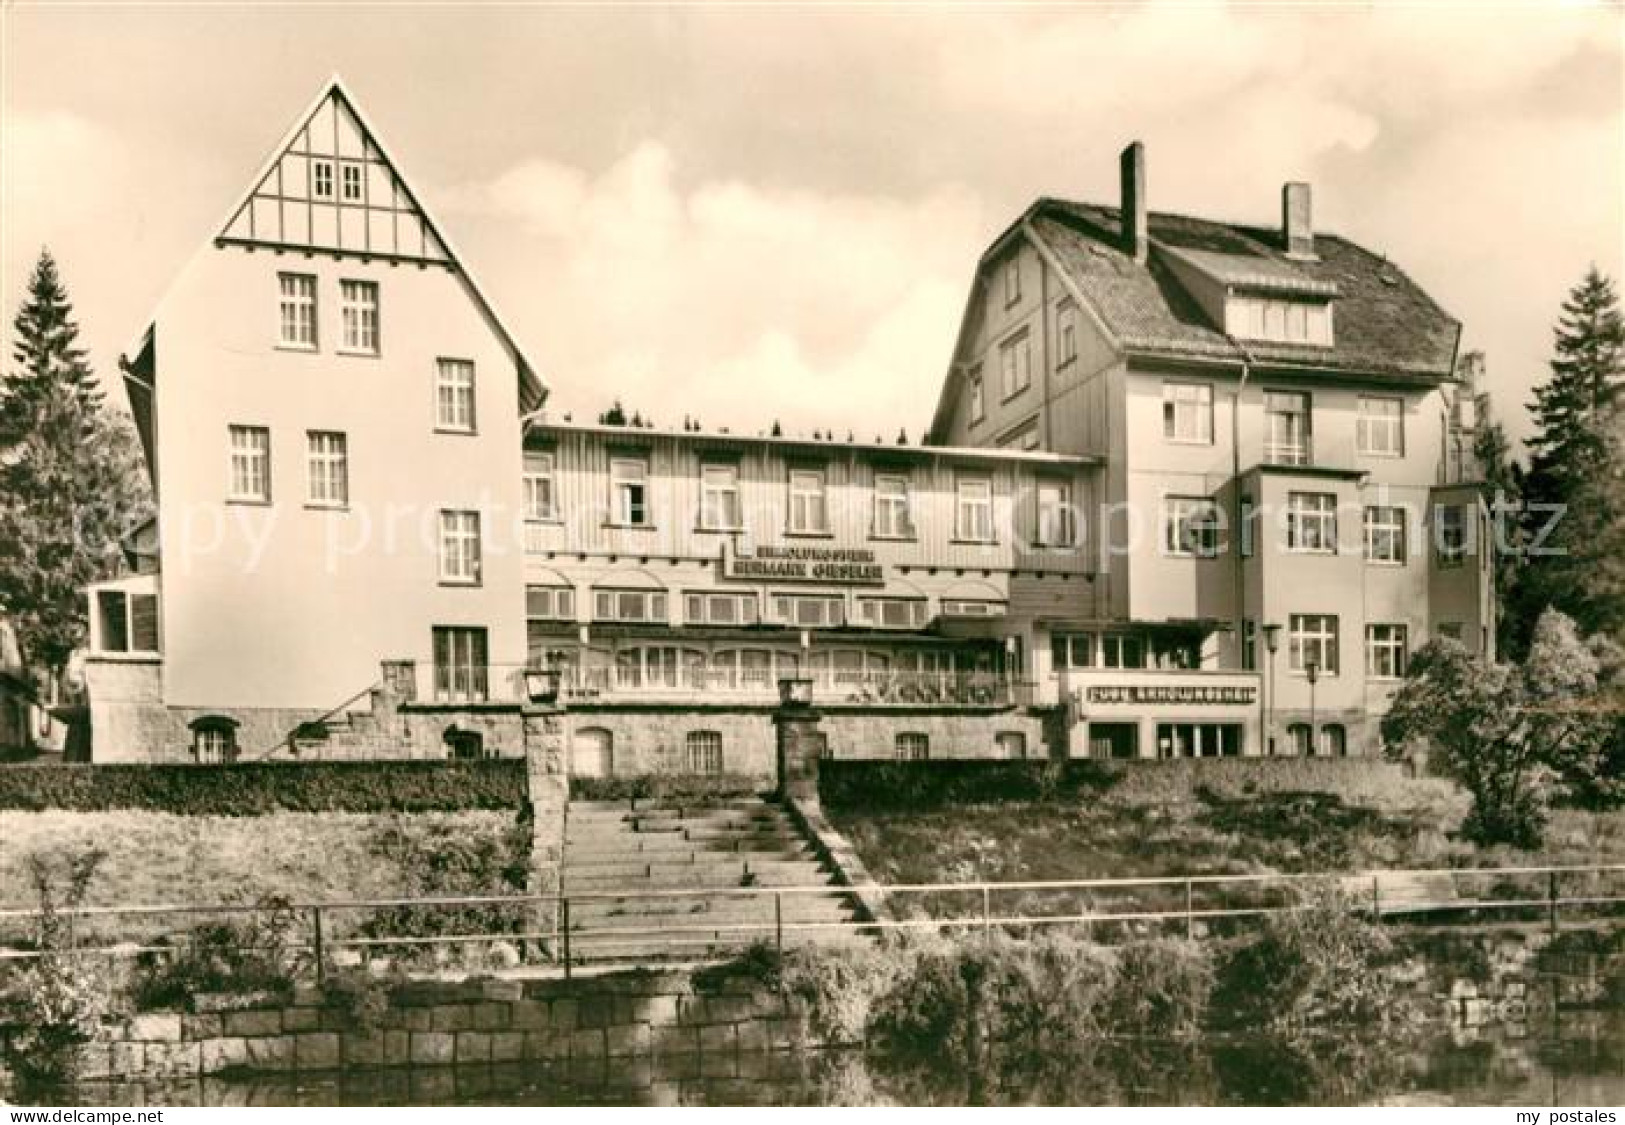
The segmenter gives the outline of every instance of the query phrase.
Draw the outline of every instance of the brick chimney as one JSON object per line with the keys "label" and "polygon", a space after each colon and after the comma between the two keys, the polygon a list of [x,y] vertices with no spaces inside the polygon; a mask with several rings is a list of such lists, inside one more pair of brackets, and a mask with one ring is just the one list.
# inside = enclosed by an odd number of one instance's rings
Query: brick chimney
{"label": "brick chimney", "polygon": [[1310,184],[1299,182],[1288,182],[1282,188],[1282,243],[1289,258],[1315,259],[1314,234],[1312,220],[1311,189]]}
{"label": "brick chimney", "polygon": [[1146,194],[1146,173],[1144,147],[1141,142],[1135,141],[1125,148],[1120,155],[1121,202],[1120,219],[1123,251],[1142,263],[1146,260],[1148,245],[1148,228]]}

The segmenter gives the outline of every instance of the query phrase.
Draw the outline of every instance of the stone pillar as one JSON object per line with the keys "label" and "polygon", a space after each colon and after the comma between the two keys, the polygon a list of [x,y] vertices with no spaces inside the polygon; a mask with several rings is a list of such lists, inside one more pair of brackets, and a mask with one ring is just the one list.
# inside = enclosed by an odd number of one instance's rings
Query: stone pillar
{"label": "stone pillar", "polygon": [[818,759],[824,744],[820,728],[821,714],[808,703],[785,702],[774,714],[777,748],[777,794],[781,799],[790,798],[800,801],[818,799]]}
{"label": "stone pillar", "polygon": [[[532,841],[528,894],[548,896],[557,895],[560,885],[569,784],[564,709],[556,704],[527,705],[522,712],[523,735]],[[534,933],[548,935],[540,940],[548,956],[557,956],[557,906],[551,897],[535,905],[531,927]]]}

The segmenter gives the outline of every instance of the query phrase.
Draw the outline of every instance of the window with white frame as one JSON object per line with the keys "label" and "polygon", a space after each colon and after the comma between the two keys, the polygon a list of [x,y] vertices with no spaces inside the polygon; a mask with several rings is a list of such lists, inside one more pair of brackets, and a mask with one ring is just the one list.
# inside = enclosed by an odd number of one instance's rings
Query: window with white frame
{"label": "window with white frame", "polygon": [[348,478],[347,437],[343,432],[321,431],[307,431],[308,478],[308,500],[311,505],[330,507],[342,507],[348,504]]}
{"label": "window with white frame", "polygon": [[1328,757],[1341,757],[1346,755],[1346,730],[1342,724],[1332,723],[1321,727],[1318,733],[1318,755]]}
{"label": "window with white frame", "polygon": [[711,686],[732,689],[772,689],[781,679],[799,677],[801,667],[800,654],[792,651],[751,648],[721,649],[712,652],[709,665],[712,675],[709,681]]}
{"label": "window with white frame", "polygon": [[280,344],[285,347],[313,350],[317,347],[317,310],[316,279],[314,275],[290,273],[279,273]]}
{"label": "window with white frame", "polygon": [[1143,637],[1135,634],[1108,634],[1100,636],[1100,666],[1107,668],[1143,669],[1146,665],[1146,651]]}
{"label": "window with white frame", "polygon": [[1441,504],[1436,507],[1436,542],[1438,562],[1442,567],[1461,566],[1467,550],[1466,508],[1459,504]]}
{"label": "window with white frame", "polygon": [[332,199],[334,194],[334,166],[332,160],[320,159],[311,161],[312,193],[314,198],[320,200]]}
{"label": "window with white frame", "polygon": [[795,534],[823,534],[829,530],[825,471],[817,469],[792,469],[789,474],[789,513],[788,530]]}
{"label": "window with white frame", "polygon": [[924,627],[929,617],[927,600],[922,598],[862,597],[857,600],[857,617],[860,624],[877,628],[890,628],[913,629]]}
{"label": "window with white frame", "polygon": [[376,355],[379,351],[379,292],[376,282],[354,280],[340,280],[342,339],[342,349],[351,352]]}
{"label": "window with white frame", "polygon": [[738,466],[730,464],[702,465],[701,474],[701,494],[700,527],[705,530],[739,530],[742,526],[742,515]]}
{"label": "window with white frame", "polygon": [[880,474],[875,477],[874,490],[874,536],[882,538],[908,538],[914,534],[910,516],[909,484],[905,476],[891,474]]}
{"label": "window with white frame", "polygon": [[435,699],[439,702],[478,702],[487,699],[489,676],[487,630],[481,627],[435,626],[432,630],[433,642]]}
{"label": "window with white frame", "polygon": [[1000,344],[1001,385],[1003,398],[1009,398],[1028,388],[1031,381],[1031,348],[1030,335],[1025,328]]}
{"label": "window with white frame", "polygon": [[1402,679],[1406,673],[1408,658],[1408,630],[1405,624],[1372,624],[1367,626],[1366,649],[1366,669],[1368,677],[1376,679]]}
{"label": "window with white frame", "polygon": [[999,600],[983,599],[943,598],[940,604],[942,615],[952,617],[995,617],[1002,616],[1007,612],[1008,603]]}
{"label": "window with white frame", "polygon": [[437,399],[437,425],[441,430],[463,433],[474,433],[476,424],[475,403],[475,368],[472,361],[450,358],[442,358],[437,361],[436,393]]}
{"label": "window with white frame", "polygon": [[969,415],[969,420],[972,426],[984,420],[986,415],[985,391],[981,365],[978,365],[971,373],[968,380],[970,400]]}
{"label": "window with white frame", "polygon": [[363,198],[363,166],[351,160],[340,164],[341,174],[341,185],[342,199],[347,202],[360,202]]}
{"label": "window with white frame", "polygon": [[962,540],[977,542],[992,542],[994,538],[992,488],[991,479],[984,477],[959,477],[956,481],[956,537]]}
{"label": "window with white frame", "polygon": [[649,526],[653,522],[649,500],[648,461],[641,458],[612,458],[611,463],[611,509],[613,521],[621,526]]}
{"label": "window with white frame", "polygon": [[1089,669],[1095,666],[1095,638],[1093,633],[1058,633],[1051,637],[1051,651],[1053,670],[1058,671]]}
{"label": "window with white frame", "polygon": [[194,759],[198,764],[226,764],[235,759],[237,751],[235,725],[230,719],[209,717],[195,722],[192,727],[192,751]]}
{"label": "window with white frame", "polygon": [[269,503],[271,499],[270,446],[269,430],[264,426],[229,426],[230,464],[230,489],[228,498],[234,501],[261,503]]}
{"label": "window with white frame", "polygon": [[1209,498],[1201,497],[1169,496],[1164,498],[1163,513],[1163,551],[1167,555],[1212,558],[1218,554],[1218,512],[1216,504]]}
{"label": "window with white frame", "polygon": [[561,585],[534,585],[526,587],[526,615],[528,620],[571,621],[575,620],[575,591],[573,587]]}
{"label": "window with white frame", "polygon": [[1194,444],[1213,444],[1212,385],[1207,383],[1165,382],[1163,386],[1163,418],[1165,439],[1175,442]]}
{"label": "window with white frame", "polygon": [[1403,400],[1396,396],[1361,396],[1358,401],[1357,428],[1357,446],[1360,453],[1375,456],[1399,457],[1404,455]]}
{"label": "window with white frame", "polygon": [[845,624],[845,600],[838,596],[780,593],[775,593],[773,597],[774,616],[782,623],[803,628],[834,628]]}
{"label": "window with white frame", "polygon": [[1057,366],[1065,366],[1076,360],[1078,347],[1077,330],[1077,308],[1072,299],[1068,298],[1060,302],[1056,311],[1056,340]]}
{"label": "window with white frame", "polygon": [[132,593],[121,590],[101,590],[96,592],[97,628],[97,651],[109,653],[155,653],[159,651],[158,609],[156,595]]}
{"label": "window with white frame", "polygon": [[715,775],[723,773],[723,740],[720,732],[712,730],[699,730],[686,733],[684,751],[684,768],[687,773],[698,775]]}
{"label": "window with white frame", "polygon": [[1327,346],[1332,345],[1332,316],[1330,303],[1247,296],[1232,296],[1226,303],[1226,322],[1228,331],[1239,338]]}
{"label": "window with white frame", "polygon": [[1405,508],[1398,506],[1367,506],[1364,510],[1364,534],[1366,559],[1372,563],[1404,564],[1407,557],[1407,516]]}
{"label": "window with white frame", "polygon": [[1019,301],[1021,296],[1021,282],[1020,259],[1018,255],[1012,257],[1003,269],[1004,300],[1007,307]]}
{"label": "window with white frame", "polygon": [[555,460],[553,452],[537,450],[526,450],[523,457],[524,518],[531,521],[549,521],[557,518],[555,482]]}
{"label": "window with white frame", "polygon": [[1321,675],[1336,675],[1338,671],[1338,619],[1336,615],[1294,614],[1289,617],[1289,667],[1294,672],[1305,672],[1312,663]]}
{"label": "window with white frame", "polygon": [[1040,481],[1037,486],[1037,541],[1040,547],[1071,548],[1078,546],[1078,526],[1069,483],[1060,481]]}
{"label": "window with white frame", "polygon": [[1311,408],[1309,394],[1300,392],[1266,391],[1264,396],[1265,416],[1265,461],[1270,464],[1289,465],[1305,465],[1311,461]]}
{"label": "window with white frame", "polygon": [[1296,723],[1289,725],[1287,730],[1289,751],[1293,756],[1307,757],[1312,755],[1313,739],[1313,732],[1310,726],[1304,723]]}
{"label": "window with white frame", "polygon": [[481,549],[480,516],[477,511],[455,510],[441,510],[440,515],[440,580],[446,583],[474,585],[481,581]]}
{"label": "window with white frame", "polygon": [[682,687],[696,690],[705,687],[708,680],[706,654],[702,651],[672,646],[647,646],[620,649],[615,655],[615,682],[620,688],[667,688]]}
{"label": "window with white frame", "polygon": [[664,622],[668,620],[667,595],[662,591],[630,590],[606,588],[594,589],[594,617],[596,621],[615,622]]}
{"label": "window with white frame", "polygon": [[1308,552],[1336,552],[1337,546],[1336,495],[1330,493],[1290,492],[1288,496],[1287,517],[1287,546],[1289,550]]}
{"label": "window with white frame", "polygon": [[759,618],[759,599],[755,593],[723,593],[689,592],[684,597],[684,617],[687,624],[730,625],[755,625]]}
{"label": "window with white frame", "polygon": [[895,736],[894,747],[895,759],[901,761],[921,761],[929,759],[929,735],[919,732],[900,732]]}

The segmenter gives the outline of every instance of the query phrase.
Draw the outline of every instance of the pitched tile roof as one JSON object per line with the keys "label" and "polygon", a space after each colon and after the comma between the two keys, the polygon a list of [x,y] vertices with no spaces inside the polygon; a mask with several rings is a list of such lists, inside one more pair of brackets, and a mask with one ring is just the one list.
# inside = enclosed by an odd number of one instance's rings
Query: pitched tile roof
{"label": "pitched tile roof", "polygon": [[1156,212],[1148,216],[1152,250],[1143,265],[1121,250],[1118,208],[1043,198],[1029,212],[1030,227],[1052,251],[1066,273],[1125,351],[1175,359],[1240,359],[1237,348],[1182,286],[1167,261],[1177,255],[1226,284],[1322,296],[1334,295],[1334,347],[1323,347],[1247,339],[1246,349],[1259,364],[1431,380],[1451,377],[1460,325],[1392,263],[1334,234],[1316,233],[1314,260],[1287,257],[1278,231]]}

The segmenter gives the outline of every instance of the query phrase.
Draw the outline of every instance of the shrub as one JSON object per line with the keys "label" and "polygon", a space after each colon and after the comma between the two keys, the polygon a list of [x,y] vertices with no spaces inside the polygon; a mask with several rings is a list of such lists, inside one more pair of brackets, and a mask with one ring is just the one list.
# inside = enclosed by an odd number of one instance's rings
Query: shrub
{"label": "shrub", "polygon": [[945,760],[922,762],[827,760],[820,762],[819,788],[821,800],[833,807],[858,808],[926,808],[945,804],[1065,799],[1102,792],[1114,785],[1118,775],[1099,763],[1086,760],[1053,761]]}
{"label": "shrub", "polygon": [[105,853],[94,850],[58,861],[35,853],[26,860],[39,904],[33,943],[37,956],[12,976],[0,1001],[0,1024],[10,1025],[10,1033],[0,1036],[3,1058],[16,1080],[24,1102],[41,1102],[77,1076],[80,1048],[93,1038],[107,1006],[108,985],[100,961],[81,952],[73,911],[81,905]]}
{"label": "shrub", "polygon": [[251,915],[202,924],[165,943],[172,948],[139,955],[130,995],[137,1010],[191,1010],[197,993],[261,993],[286,994],[307,963],[303,947],[305,933],[297,912],[285,897],[262,898]]}
{"label": "shrub", "polygon": [[12,766],[0,771],[0,808],[32,811],[59,809],[82,811],[142,809],[186,815],[252,816],[284,811],[306,812],[455,811],[465,809],[518,809],[526,799],[525,762],[518,760],[481,761],[263,762],[210,766],[180,765]]}
{"label": "shrub", "polygon": [[697,800],[755,795],[765,788],[762,779],[740,774],[699,775],[652,774],[634,777],[572,778],[570,782],[571,797],[578,800],[605,801],[657,798],[692,798]]}
{"label": "shrub", "polygon": [[1155,939],[1123,946],[1119,954],[1116,977],[1103,1020],[1108,1030],[1122,1034],[1157,1037],[1182,1037],[1197,1034],[1206,1019],[1216,976],[1211,946],[1187,940]]}

